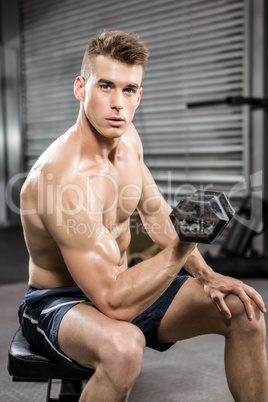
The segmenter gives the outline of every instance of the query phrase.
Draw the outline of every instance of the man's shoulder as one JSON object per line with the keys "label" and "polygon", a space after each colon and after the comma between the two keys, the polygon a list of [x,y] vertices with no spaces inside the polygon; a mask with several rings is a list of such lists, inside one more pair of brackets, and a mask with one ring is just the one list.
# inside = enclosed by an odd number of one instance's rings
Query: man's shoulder
{"label": "man's shoulder", "polygon": [[52,175],[57,179],[66,176],[67,172],[72,172],[71,168],[73,161],[77,160],[77,153],[80,149],[80,147],[75,139],[74,133],[69,130],[64,134],[59,137],[42,153],[33,166],[30,173],[34,174],[34,172],[42,173],[49,176],[48,177],[51,181]]}
{"label": "man's shoulder", "polygon": [[56,139],[39,157],[30,170],[22,187],[21,194],[23,196],[27,199],[31,196],[30,198],[36,198],[37,192],[40,197],[45,189],[49,191],[52,186],[69,183],[69,182],[74,181],[74,163],[78,160],[75,151],[75,141],[68,131],[66,133]]}
{"label": "man's shoulder", "polygon": [[125,140],[127,141],[136,142],[140,140],[140,138],[137,130],[134,124],[132,123],[131,123],[126,131],[124,135]]}
{"label": "man's shoulder", "polygon": [[124,135],[124,141],[133,148],[134,147],[139,157],[142,157],[143,151],[142,143],[138,132],[133,123],[131,123],[128,129]]}

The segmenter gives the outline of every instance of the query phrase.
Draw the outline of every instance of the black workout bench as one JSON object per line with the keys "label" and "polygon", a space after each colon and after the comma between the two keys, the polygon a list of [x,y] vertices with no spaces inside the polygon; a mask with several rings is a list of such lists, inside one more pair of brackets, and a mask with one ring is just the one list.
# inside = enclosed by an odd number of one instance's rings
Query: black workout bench
{"label": "black workout bench", "polygon": [[[46,402],[53,402],[57,401],[70,402],[78,402],[82,389],[82,382],[89,379],[93,375],[94,370],[81,369],[81,370],[70,367],[48,357],[38,351],[31,346],[22,335],[21,328],[19,328],[14,337],[10,345],[8,353],[8,368],[9,374],[13,377],[13,381],[18,382],[18,381],[35,382],[44,381],[48,382],[47,391]],[[51,393],[52,379],[61,379],[61,386],[60,393],[57,399],[50,397]]]}

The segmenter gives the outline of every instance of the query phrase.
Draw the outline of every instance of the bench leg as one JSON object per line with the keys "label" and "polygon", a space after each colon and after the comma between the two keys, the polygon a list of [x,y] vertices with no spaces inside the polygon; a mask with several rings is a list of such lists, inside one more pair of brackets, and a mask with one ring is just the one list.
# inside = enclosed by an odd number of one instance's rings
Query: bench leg
{"label": "bench leg", "polygon": [[62,380],[61,382],[61,386],[60,393],[57,399],[49,397],[51,393],[52,379],[48,380],[47,395],[46,402],[78,402],[79,399],[82,391],[82,380]]}
{"label": "bench leg", "polygon": [[50,396],[51,390],[52,381],[50,378],[48,381],[47,389],[46,402],[51,402],[51,400]]}

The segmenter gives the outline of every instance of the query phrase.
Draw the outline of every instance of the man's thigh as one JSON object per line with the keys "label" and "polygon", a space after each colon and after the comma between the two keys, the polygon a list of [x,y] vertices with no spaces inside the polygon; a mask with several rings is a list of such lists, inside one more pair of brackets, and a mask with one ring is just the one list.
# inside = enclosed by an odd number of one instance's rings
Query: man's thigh
{"label": "man's thigh", "polygon": [[213,333],[218,334],[224,334],[230,322],[220,312],[210,297],[206,295],[202,285],[198,283],[196,279],[190,277],[183,285],[177,294],[163,317],[159,326],[158,335],[159,341],[164,343],[169,342],[173,342],[201,335]]}
{"label": "man's thigh", "polygon": [[91,368],[95,368],[99,362],[107,358],[107,354],[111,355],[112,351],[111,345],[118,345],[119,348],[121,342],[128,342],[135,337],[143,337],[142,333],[137,327],[130,323],[121,321],[114,320],[106,316],[98,310],[90,303],[85,302],[77,305],[70,309],[64,316],[60,324],[58,334],[58,341],[61,349],[66,355],[79,364],[85,367]]}

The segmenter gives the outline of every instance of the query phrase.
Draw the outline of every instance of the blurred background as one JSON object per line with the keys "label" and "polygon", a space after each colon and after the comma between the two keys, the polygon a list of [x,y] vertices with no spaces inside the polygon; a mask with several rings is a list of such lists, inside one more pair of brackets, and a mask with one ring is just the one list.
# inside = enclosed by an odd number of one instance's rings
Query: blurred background
{"label": "blurred background", "polygon": [[[143,142],[146,162],[167,201],[174,207],[183,194],[199,189],[224,191],[237,211],[236,217],[214,245],[199,247],[215,270],[235,276],[267,277],[268,273],[267,253],[268,241],[266,206],[268,198],[268,164],[266,156],[268,148],[268,124],[267,113],[262,103],[268,95],[267,59],[267,2],[263,0],[139,0],[131,1],[49,0],[1,0],[0,76],[0,284],[27,280],[27,253],[23,240],[19,214],[19,194],[22,183],[34,162],[47,146],[76,122],[79,104],[73,95],[73,81],[79,73],[85,47],[91,37],[102,30],[118,29],[137,33],[149,48],[150,56],[143,85],[143,98],[134,120]],[[151,245],[135,213],[131,225],[133,242],[129,251],[130,257],[144,257]],[[208,101],[220,101],[215,105],[190,108],[188,103]],[[224,102],[239,97],[241,102]],[[249,98],[254,102],[243,102]]]}

